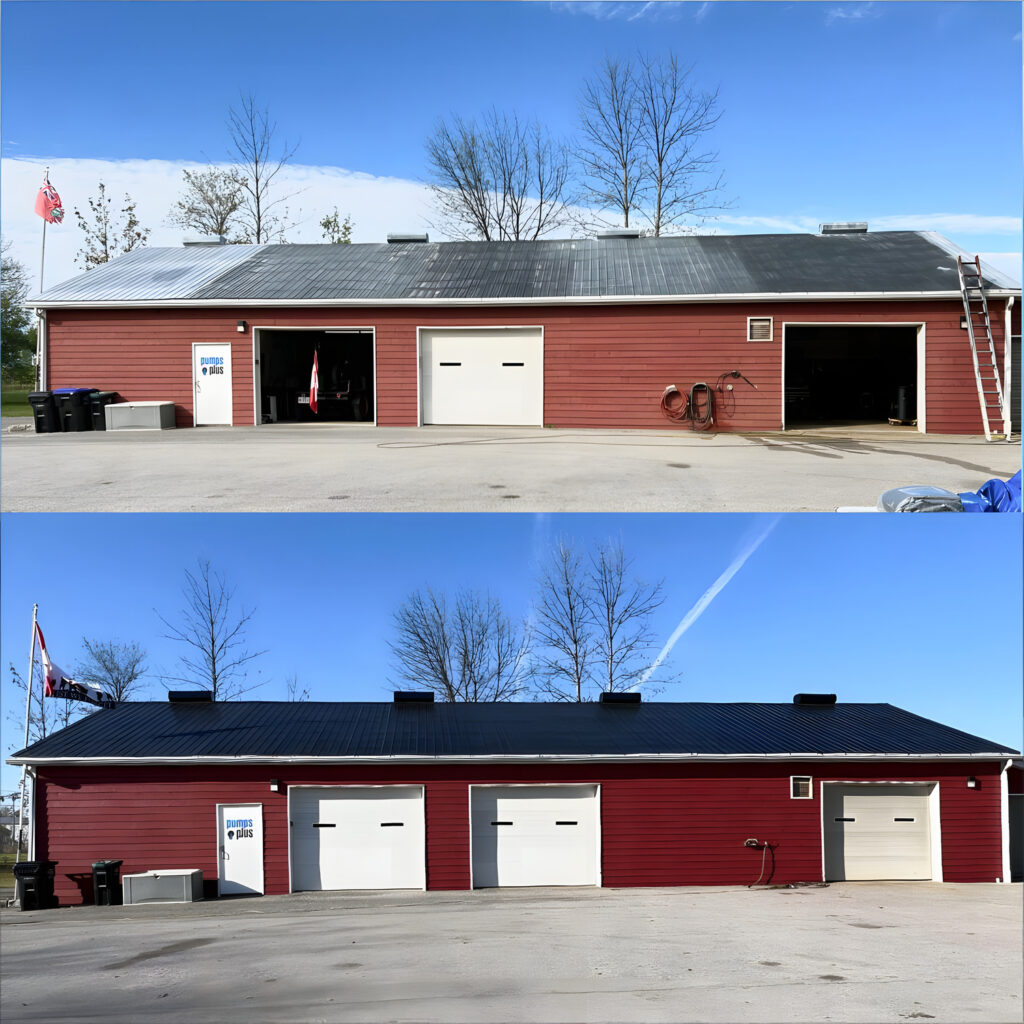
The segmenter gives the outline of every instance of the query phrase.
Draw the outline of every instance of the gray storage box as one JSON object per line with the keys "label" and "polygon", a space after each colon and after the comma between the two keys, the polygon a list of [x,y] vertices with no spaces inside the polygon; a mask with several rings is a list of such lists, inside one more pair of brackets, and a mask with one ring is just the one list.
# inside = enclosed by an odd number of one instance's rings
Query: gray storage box
{"label": "gray storage box", "polygon": [[147,903],[176,903],[201,901],[203,897],[203,884],[201,869],[158,869],[139,874],[131,874],[122,876],[124,905],[137,905]]}
{"label": "gray storage box", "polygon": [[174,403],[169,401],[142,401],[120,403],[107,405],[104,410],[107,430],[147,429],[170,429],[175,427]]}

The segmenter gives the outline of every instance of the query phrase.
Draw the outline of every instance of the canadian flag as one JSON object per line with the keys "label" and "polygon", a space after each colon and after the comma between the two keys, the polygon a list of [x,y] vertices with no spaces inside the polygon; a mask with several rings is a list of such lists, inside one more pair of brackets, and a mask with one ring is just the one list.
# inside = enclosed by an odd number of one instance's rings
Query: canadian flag
{"label": "canadian flag", "polygon": [[91,683],[79,683],[67,676],[49,657],[41,629],[37,623],[35,628],[40,649],[44,683],[44,694],[48,697],[59,697],[83,701],[104,707],[113,706],[116,702],[113,698],[99,687]]}
{"label": "canadian flag", "polygon": [[314,357],[311,375],[310,388],[310,399],[309,403],[311,411],[315,414],[318,410],[318,365],[317,352],[314,350]]}

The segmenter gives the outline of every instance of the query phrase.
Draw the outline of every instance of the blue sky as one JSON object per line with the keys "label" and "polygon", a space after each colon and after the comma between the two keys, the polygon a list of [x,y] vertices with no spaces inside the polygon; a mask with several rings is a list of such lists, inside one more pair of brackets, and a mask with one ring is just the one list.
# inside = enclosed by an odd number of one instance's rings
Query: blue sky
{"label": "blue sky", "polygon": [[491,106],[542,119],[557,135],[573,135],[579,86],[606,55],[676,52],[702,87],[719,88],[723,118],[714,135],[732,206],[713,227],[724,232],[815,230],[820,221],[866,219],[874,228],[935,228],[973,252],[1019,254],[1021,229],[1021,10],[1013,3],[484,3],[54,3],[8,0],[2,5],[2,84],[3,226],[18,255],[37,271],[40,223],[30,209],[45,164],[70,211],[67,223],[49,231],[47,280],[54,284],[72,273],[79,233],[69,208],[84,202],[102,176],[113,194],[132,193],[154,244],[180,244],[181,232],[165,223],[185,166],[225,158],[225,110],[250,89],[269,107],[283,137],[300,142],[288,187],[302,190],[290,206],[300,221],[293,240],[320,241],[317,220],[335,204],[354,218],[356,241],[380,241],[388,231],[427,230],[432,216],[422,188],[424,139],[440,115],[478,113]]}
{"label": "blue sky", "polygon": [[[284,700],[286,679],[294,672],[316,700],[389,700],[391,614],[414,588],[430,585],[449,592],[462,586],[488,590],[517,618],[528,617],[538,562],[561,535],[587,545],[610,537],[621,540],[642,579],[666,581],[667,599],[652,624],[663,642],[717,577],[774,522],[766,538],[675,647],[664,670],[680,678],[653,699],[719,701],[789,701],[795,692],[837,692],[841,701],[885,701],[1012,747],[1021,748],[1021,528],[1017,516],[917,516],[599,515],[179,515],[7,515],[0,524],[4,561],[0,600],[4,757],[21,745],[23,706],[9,684],[9,663],[26,672],[33,601],[37,602],[51,657],[68,672],[80,655],[80,638],[135,640],[147,649],[153,671],[172,669],[177,655],[156,613],[172,618],[181,606],[183,570],[208,556],[236,587],[238,601],[256,609],[249,636],[254,648],[267,648],[250,677],[269,680],[252,697]],[[5,765],[1,790],[13,792],[18,772]],[[151,676],[151,697],[164,700],[164,688]]]}

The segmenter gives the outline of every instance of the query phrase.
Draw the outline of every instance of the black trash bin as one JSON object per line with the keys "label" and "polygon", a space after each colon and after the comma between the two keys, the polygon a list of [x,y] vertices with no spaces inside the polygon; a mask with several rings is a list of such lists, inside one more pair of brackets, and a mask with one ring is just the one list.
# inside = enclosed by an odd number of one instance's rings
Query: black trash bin
{"label": "black trash bin", "polygon": [[909,423],[917,418],[916,401],[916,388],[912,385],[903,385],[896,388],[896,413],[895,418],[902,423]]}
{"label": "black trash bin", "polygon": [[109,391],[93,391],[89,396],[91,410],[92,430],[106,430],[105,407],[114,402],[117,393]]}
{"label": "black trash bin", "polygon": [[57,906],[57,900],[54,895],[55,861],[42,860],[16,863],[13,867],[16,885],[16,895],[21,911],[30,910],[45,909]]}
{"label": "black trash bin", "polygon": [[122,885],[120,879],[120,870],[123,860],[101,860],[92,863],[94,901],[95,905],[122,905],[123,900]]}
{"label": "black trash bin", "polygon": [[90,397],[97,389],[93,388],[59,388],[52,391],[54,399],[58,406],[60,423],[62,431],[86,431],[92,429],[92,415]]}
{"label": "black trash bin", "polygon": [[58,432],[62,430],[57,407],[51,392],[47,391],[41,392],[32,392],[28,394],[28,401],[32,408],[36,433],[53,432]]}

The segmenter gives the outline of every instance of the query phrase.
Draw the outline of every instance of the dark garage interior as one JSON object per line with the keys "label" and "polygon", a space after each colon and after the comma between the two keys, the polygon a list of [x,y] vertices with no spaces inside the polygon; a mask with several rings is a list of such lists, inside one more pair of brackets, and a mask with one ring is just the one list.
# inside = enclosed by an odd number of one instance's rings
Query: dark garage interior
{"label": "dark garage interior", "polygon": [[[373,335],[371,331],[314,330],[310,331],[260,330],[259,335],[259,374],[262,423],[333,421],[374,422],[374,394]],[[319,386],[318,410],[315,415],[310,409],[309,398],[314,351],[317,355]]]}
{"label": "dark garage interior", "polygon": [[787,427],[814,425],[899,422],[910,425],[917,420],[917,326],[787,325],[785,336],[785,422]]}

